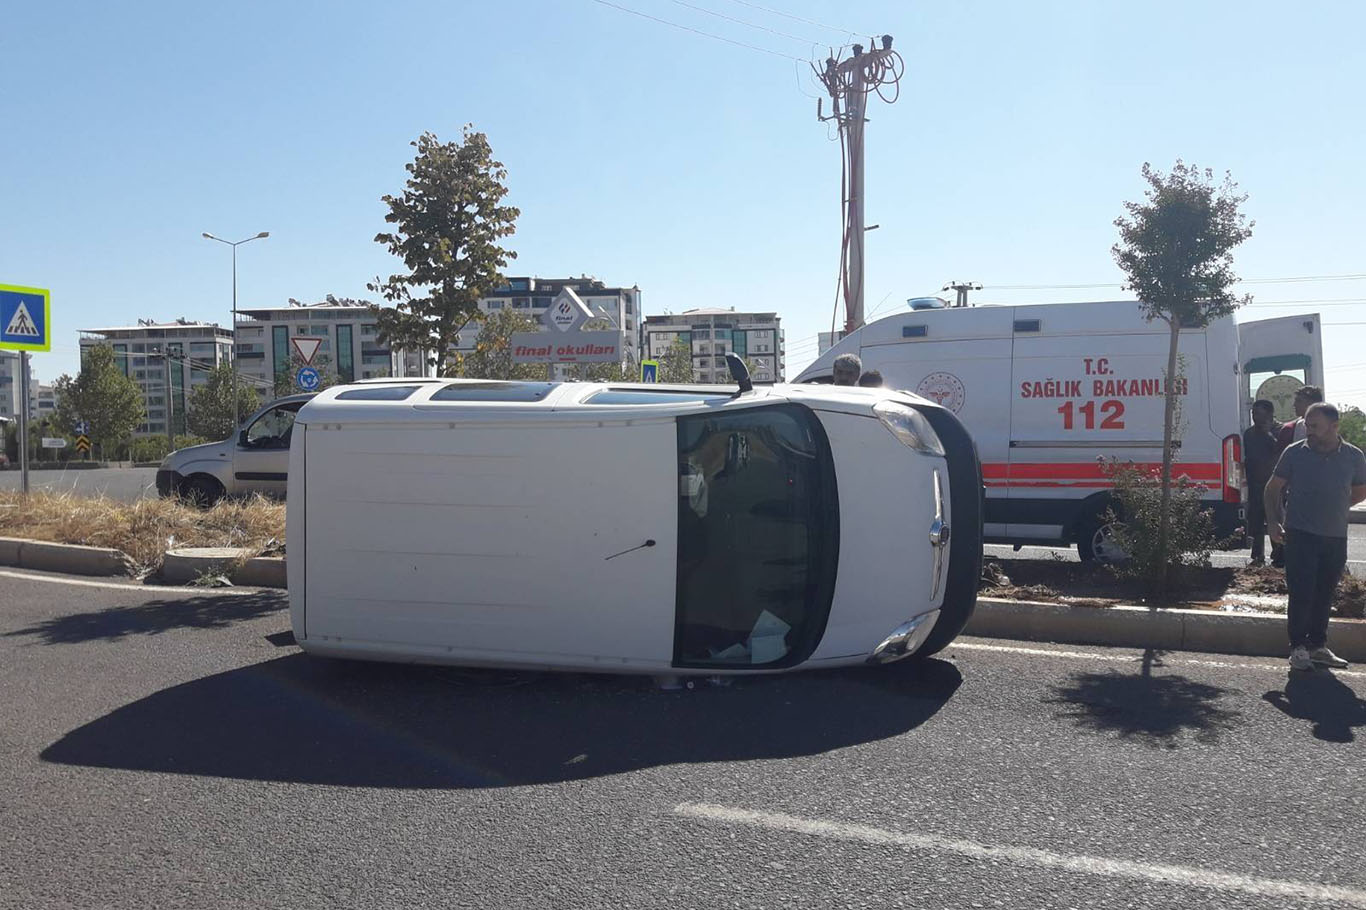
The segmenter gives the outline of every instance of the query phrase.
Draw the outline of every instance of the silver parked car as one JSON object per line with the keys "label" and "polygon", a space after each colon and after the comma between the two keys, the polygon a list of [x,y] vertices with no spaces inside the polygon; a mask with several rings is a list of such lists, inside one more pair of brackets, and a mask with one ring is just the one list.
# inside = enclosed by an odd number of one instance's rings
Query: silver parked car
{"label": "silver parked car", "polygon": [[179,496],[207,507],[225,495],[260,493],[280,497],[285,496],[290,444],[295,417],[299,409],[312,398],[314,394],[301,394],[277,399],[264,406],[245,421],[234,437],[219,442],[187,447],[170,453],[163,461],[156,475],[157,491],[163,497]]}

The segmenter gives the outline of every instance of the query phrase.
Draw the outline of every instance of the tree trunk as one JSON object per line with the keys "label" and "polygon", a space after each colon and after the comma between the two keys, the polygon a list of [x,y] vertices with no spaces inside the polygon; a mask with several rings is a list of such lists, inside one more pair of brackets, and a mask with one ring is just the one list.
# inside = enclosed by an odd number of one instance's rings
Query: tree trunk
{"label": "tree trunk", "polygon": [[1159,573],[1156,582],[1156,593],[1159,601],[1165,601],[1170,593],[1171,581],[1169,558],[1171,515],[1170,510],[1173,454],[1174,421],[1176,408],[1177,380],[1176,372],[1177,368],[1180,325],[1180,319],[1174,316],[1169,321],[1171,330],[1165,386],[1163,454],[1159,532],[1158,539],[1158,557]]}

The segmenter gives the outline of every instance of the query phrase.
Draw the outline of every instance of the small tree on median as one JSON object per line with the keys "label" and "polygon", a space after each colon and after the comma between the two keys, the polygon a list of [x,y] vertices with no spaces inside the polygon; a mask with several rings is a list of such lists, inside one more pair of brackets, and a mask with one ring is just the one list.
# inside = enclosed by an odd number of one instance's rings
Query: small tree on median
{"label": "small tree on median", "polygon": [[1163,174],[1145,163],[1141,173],[1149,185],[1143,203],[1125,202],[1128,215],[1115,220],[1121,239],[1112,249],[1115,260],[1128,277],[1128,288],[1136,293],[1147,320],[1162,319],[1169,327],[1168,367],[1166,373],[1163,455],[1156,549],[1157,564],[1163,567],[1154,585],[1158,598],[1166,598],[1172,579],[1172,460],[1178,385],[1176,379],[1180,329],[1201,328],[1230,313],[1251,298],[1235,296],[1230,289],[1236,282],[1231,251],[1250,236],[1252,225],[1238,209],[1246,199],[1228,175],[1217,185],[1211,170],[1195,168],[1178,160],[1170,174]]}
{"label": "small tree on median", "polygon": [[547,372],[543,364],[513,362],[510,339],[514,332],[536,332],[539,326],[534,320],[515,311],[503,309],[492,313],[485,318],[480,326],[473,351],[463,358],[463,372],[466,377],[501,380],[530,380],[543,379]]}
{"label": "small tree on median", "polygon": [[394,307],[376,308],[378,340],[395,348],[433,352],[437,376],[449,375],[448,363],[462,329],[478,315],[478,301],[502,282],[501,269],[517,254],[500,246],[498,241],[514,232],[519,209],[499,204],[507,193],[505,169],[493,156],[486,136],[466,125],[462,141],[442,143],[429,131],[411,144],[418,150],[415,159],[404,167],[409,175],[402,195],[382,197],[390,209],[384,220],[397,227],[390,233],[378,233],[374,239],[403,260],[408,272],[370,283],[369,289],[382,294]]}
{"label": "small tree on median", "polygon": [[689,384],[694,382],[694,377],[691,344],[681,338],[676,338],[659,359],[658,381],[662,383]]}

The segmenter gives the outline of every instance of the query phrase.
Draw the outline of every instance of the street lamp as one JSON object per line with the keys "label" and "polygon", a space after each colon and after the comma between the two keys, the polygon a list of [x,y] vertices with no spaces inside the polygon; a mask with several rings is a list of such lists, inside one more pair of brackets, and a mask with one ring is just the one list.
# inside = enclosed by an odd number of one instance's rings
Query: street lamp
{"label": "street lamp", "polygon": [[233,335],[231,363],[232,371],[232,394],[234,407],[235,423],[240,426],[241,420],[239,409],[236,357],[237,280],[236,263],[236,250],[239,245],[258,239],[263,239],[269,237],[269,232],[263,231],[251,237],[235,242],[225,240],[207,232],[201,233],[204,238],[224,243],[232,247],[233,281],[232,322],[230,326]]}

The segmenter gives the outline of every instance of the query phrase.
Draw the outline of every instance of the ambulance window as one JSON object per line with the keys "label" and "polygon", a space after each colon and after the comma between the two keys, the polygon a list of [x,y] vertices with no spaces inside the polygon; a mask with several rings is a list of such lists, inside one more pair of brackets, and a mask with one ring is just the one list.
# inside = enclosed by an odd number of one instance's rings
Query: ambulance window
{"label": "ambulance window", "polygon": [[345,391],[337,394],[337,400],[354,400],[393,401],[404,400],[418,388],[415,384],[406,386],[375,386]]}
{"label": "ambulance window", "polygon": [[1020,333],[1038,332],[1041,331],[1041,320],[1037,319],[1022,319],[1014,321],[1014,331]]}
{"label": "ambulance window", "polygon": [[838,551],[839,516],[833,461],[823,428],[809,408],[784,404],[679,418],[677,424],[679,474],[678,543],[675,661],[678,666],[787,666],[808,658],[823,634],[831,602]]}
{"label": "ambulance window", "polygon": [[732,397],[729,393],[715,393],[700,391],[628,389],[617,389],[613,388],[597,392],[584,399],[584,404],[611,405],[657,404],[674,404],[728,399]]}
{"label": "ambulance window", "polygon": [[909,325],[903,326],[902,331],[903,337],[928,337],[928,325],[922,324],[917,325]]}
{"label": "ambulance window", "polygon": [[452,401],[467,401],[532,402],[539,401],[546,397],[556,384],[548,382],[479,382],[477,383],[459,383],[446,386],[433,394],[429,400],[433,402]]}

